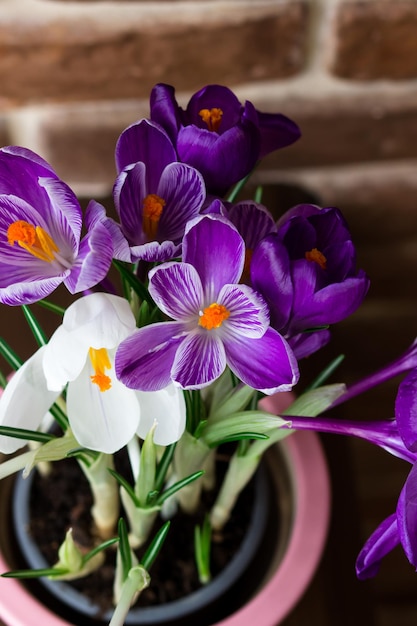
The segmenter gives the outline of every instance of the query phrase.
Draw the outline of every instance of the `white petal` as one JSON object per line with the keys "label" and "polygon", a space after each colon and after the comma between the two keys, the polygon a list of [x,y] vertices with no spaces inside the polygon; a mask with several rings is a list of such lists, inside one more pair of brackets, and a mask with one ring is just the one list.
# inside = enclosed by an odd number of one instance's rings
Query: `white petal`
{"label": "white petal", "polygon": [[133,314],[126,299],[109,294],[101,293],[94,293],[77,300],[68,308],[64,316],[63,325],[68,332],[75,335],[89,347],[113,349],[134,330],[136,326]]}
{"label": "white petal", "polygon": [[[88,360],[79,377],[68,385],[67,398],[67,408],[69,421],[75,437],[82,446],[105,453],[114,453],[129,442],[136,432],[140,416],[140,407],[135,392],[127,388],[113,376],[111,376],[112,381],[111,388],[106,391],[100,391],[99,387],[91,381],[90,376],[94,373]],[[109,373],[114,372],[113,368]]]}
{"label": "white petal", "polygon": [[[13,376],[0,397],[0,425],[33,430],[37,430],[49,409],[60,393],[48,391],[45,377],[43,373],[42,362],[45,347],[41,347],[28,361],[27,360]],[[14,452],[25,445],[26,441],[6,436],[0,436],[0,451],[7,454]]]}
{"label": "white petal", "polygon": [[183,393],[181,389],[171,384],[167,387],[159,391],[151,392],[136,392],[141,406],[141,416],[138,428],[137,433],[143,440],[155,422],[157,423],[154,435],[154,442],[158,445],[166,446],[179,440],[185,429],[186,411],[184,397]]}
{"label": "white petal", "polygon": [[45,352],[43,358],[43,369],[47,384],[48,389],[53,390],[61,391],[68,382],[73,380],[78,377],[84,366],[88,355],[88,350],[89,346],[85,346],[77,337],[74,333],[69,333],[62,324],[52,336],[49,342],[45,347]]}

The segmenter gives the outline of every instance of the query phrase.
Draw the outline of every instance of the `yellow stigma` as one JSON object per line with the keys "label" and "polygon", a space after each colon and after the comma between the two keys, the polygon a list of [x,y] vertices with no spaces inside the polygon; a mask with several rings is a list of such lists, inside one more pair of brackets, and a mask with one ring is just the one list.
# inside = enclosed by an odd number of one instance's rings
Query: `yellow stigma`
{"label": "yellow stigma", "polygon": [[44,261],[50,262],[54,260],[55,256],[54,252],[59,252],[58,247],[50,236],[42,227],[33,225],[23,220],[18,220],[9,225],[7,232],[8,243],[13,246],[15,242],[34,256]]}
{"label": "yellow stigma", "polygon": [[325,256],[316,248],[311,249],[313,250],[308,251],[305,253],[305,257],[308,261],[317,263],[320,267],[320,268],[324,270],[327,269],[327,260]]}
{"label": "yellow stigma", "polygon": [[89,349],[89,355],[95,374],[90,376],[92,383],[97,384],[101,392],[108,391],[111,387],[111,378],[105,374],[105,369],[111,369],[111,364],[106,348],[95,349],[91,347]]}
{"label": "yellow stigma", "polygon": [[219,328],[223,322],[230,316],[230,311],[224,306],[217,303],[213,303],[205,308],[200,315],[199,319],[198,324],[207,330],[211,330],[215,328]]}
{"label": "yellow stigma", "polygon": [[199,111],[199,115],[206,124],[209,130],[212,131],[217,132],[220,126],[222,119],[223,113],[222,109],[218,108],[212,108],[210,109],[203,109]]}
{"label": "yellow stigma", "polygon": [[156,239],[159,221],[166,203],[164,199],[155,194],[150,194],[145,197],[143,204],[143,213],[142,226],[148,240],[152,241]]}

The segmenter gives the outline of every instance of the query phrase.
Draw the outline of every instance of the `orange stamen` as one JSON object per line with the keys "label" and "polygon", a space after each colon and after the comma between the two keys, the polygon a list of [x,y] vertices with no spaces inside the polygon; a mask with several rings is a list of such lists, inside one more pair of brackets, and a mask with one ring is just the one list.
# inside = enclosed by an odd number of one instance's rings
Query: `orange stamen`
{"label": "orange stamen", "polygon": [[90,377],[92,383],[97,384],[101,392],[108,391],[111,387],[111,378],[105,374],[105,369],[111,369],[111,364],[106,348],[95,349],[91,347],[89,349],[89,355],[95,374]]}
{"label": "orange stamen", "polygon": [[327,269],[327,260],[325,256],[316,248],[311,249],[313,250],[305,252],[305,257],[308,261],[317,263],[320,267],[320,268],[324,270]]}
{"label": "orange stamen", "polygon": [[244,266],[241,279],[240,282],[247,284],[250,284],[250,267],[253,254],[253,249],[247,248],[246,247],[245,255]]}
{"label": "orange stamen", "polygon": [[142,224],[143,230],[147,236],[148,240],[154,241],[156,237],[159,221],[163,211],[163,209],[166,204],[165,200],[155,194],[150,194],[145,197],[143,204],[143,215]]}
{"label": "orange stamen", "polygon": [[199,319],[198,324],[207,330],[211,330],[215,328],[219,328],[223,322],[230,316],[230,311],[224,306],[217,303],[213,303],[205,308],[200,315]]}
{"label": "orange stamen", "polygon": [[222,119],[223,113],[222,109],[218,108],[212,108],[210,109],[203,109],[198,112],[200,116],[207,126],[210,131],[218,132]]}
{"label": "orange stamen", "polygon": [[53,261],[55,257],[55,252],[59,252],[58,247],[50,236],[42,227],[33,225],[23,220],[18,220],[9,225],[7,232],[8,243],[13,246],[15,242],[21,247],[37,258],[49,262]]}

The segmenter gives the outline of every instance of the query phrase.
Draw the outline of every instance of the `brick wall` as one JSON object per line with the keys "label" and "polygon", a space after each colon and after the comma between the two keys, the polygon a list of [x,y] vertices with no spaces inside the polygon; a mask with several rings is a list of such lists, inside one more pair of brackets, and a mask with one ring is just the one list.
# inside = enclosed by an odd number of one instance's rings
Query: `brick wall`
{"label": "brick wall", "polygon": [[[304,136],[297,144],[267,159],[254,178],[265,185],[265,197],[273,210],[304,197],[299,187],[320,198],[323,205],[339,205],[349,221],[357,245],[360,265],[368,271],[373,285],[363,309],[334,330],[335,343],[311,360],[311,368],[351,346],[341,377],[353,378],[404,349],[416,334],[417,234],[417,0],[167,0],[163,1],[127,0],[0,0],[0,144],[22,144],[42,154],[82,198],[109,199],[114,177],[113,152],[115,140],[124,127],[147,113],[149,89],[158,81],[175,84],[180,102],[206,83],[215,82],[230,85],[241,99],[251,99],[260,110],[284,112],[300,124]],[[373,405],[385,415],[391,413],[394,389]],[[18,318],[3,308],[0,313],[3,325],[10,328]],[[391,579],[391,594],[401,599],[401,586]]]}

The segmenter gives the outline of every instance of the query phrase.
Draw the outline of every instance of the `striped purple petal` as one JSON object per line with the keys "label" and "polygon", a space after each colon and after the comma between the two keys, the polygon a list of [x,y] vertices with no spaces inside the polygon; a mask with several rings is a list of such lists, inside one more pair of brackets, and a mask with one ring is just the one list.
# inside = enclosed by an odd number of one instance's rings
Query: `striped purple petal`
{"label": "striped purple petal", "polygon": [[203,305],[203,289],[200,278],[195,268],[191,264],[171,262],[159,267],[155,268],[149,272],[149,292],[157,305],[163,313],[176,320],[184,320],[193,319],[197,322],[198,313]]}
{"label": "striped purple petal", "polygon": [[185,332],[183,324],[176,322],[163,322],[144,327],[138,330],[121,343],[116,353],[115,362],[116,377],[123,382],[127,387],[143,391],[156,391],[167,387],[171,382],[171,370],[178,347],[185,337]]}
{"label": "striped purple petal", "polygon": [[380,564],[383,558],[400,543],[397,522],[397,518],[396,514],[392,514],[382,522],[369,538],[359,554],[356,563],[356,573],[359,579],[362,580],[375,576],[380,568]]}
{"label": "striped purple petal", "polygon": [[299,374],[296,360],[287,342],[273,328],[268,328],[262,337],[255,339],[235,335],[231,338],[224,339],[227,363],[232,370],[244,383],[269,395],[279,391],[289,391],[297,382]]}
{"label": "striped purple petal", "polygon": [[252,289],[245,285],[225,285],[220,292],[217,302],[226,307],[230,315],[224,323],[224,331],[229,337],[236,333],[249,338],[259,338],[264,334],[269,325],[269,313],[266,304],[260,296]]}
{"label": "striped purple petal", "polygon": [[243,240],[233,225],[227,220],[217,215],[205,215],[194,220],[187,225],[183,241],[183,261],[189,263],[195,267],[201,279],[207,302],[207,305],[216,300],[223,285],[237,283],[241,276],[244,264],[245,248]]}
{"label": "striped purple petal", "polygon": [[226,365],[226,359],[223,344],[219,337],[197,332],[193,334],[189,334],[179,346],[175,356],[171,374],[174,382],[178,384],[183,388],[192,389],[197,389],[205,387],[218,378],[224,372]]}

